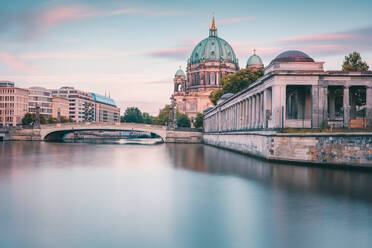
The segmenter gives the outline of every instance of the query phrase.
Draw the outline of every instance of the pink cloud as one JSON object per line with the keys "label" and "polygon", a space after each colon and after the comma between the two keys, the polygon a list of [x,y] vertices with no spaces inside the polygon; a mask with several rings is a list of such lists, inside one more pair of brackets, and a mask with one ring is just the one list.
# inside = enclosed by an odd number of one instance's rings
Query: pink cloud
{"label": "pink cloud", "polygon": [[28,74],[33,73],[35,72],[35,68],[31,65],[20,59],[16,56],[12,54],[8,53],[0,53],[0,62],[7,66],[13,70],[19,73],[23,73]]}
{"label": "pink cloud", "polygon": [[319,34],[317,35],[313,35],[301,36],[284,38],[279,41],[286,42],[305,42],[324,41],[338,41],[349,40],[359,38],[355,35],[347,34]]}
{"label": "pink cloud", "polygon": [[52,9],[47,10],[40,13],[38,19],[38,23],[43,26],[49,28],[49,27],[53,27],[59,24],[66,22],[75,20],[79,20],[91,17],[96,15],[98,13],[96,13],[89,8],[86,7],[81,5],[78,5],[74,6],[64,6]]}
{"label": "pink cloud", "polygon": [[190,13],[186,11],[170,10],[158,10],[139,8],[125,8],[123,9],[119,9],[111,12],[106,15],[111,16],[113,16],[127,14],[137,15],[149,17],[156,17],[175,16],[184,15]]}
{"label": "pink cloud", "polygon": [[182,47],[178,48],[175,48],[165,49],[147,52],[146,54],[155,57],[165,58],[180,59],[186,59],[189,54],[192,50],[192,47]]}
{"label": "pink cloud", "polygon": [[220,24],[235,23],[242,22],[250,20],[254,20],[255,18],[256,17],[247,16],[245,17],[230,18],[228,19],[222,19],[216,23]]}

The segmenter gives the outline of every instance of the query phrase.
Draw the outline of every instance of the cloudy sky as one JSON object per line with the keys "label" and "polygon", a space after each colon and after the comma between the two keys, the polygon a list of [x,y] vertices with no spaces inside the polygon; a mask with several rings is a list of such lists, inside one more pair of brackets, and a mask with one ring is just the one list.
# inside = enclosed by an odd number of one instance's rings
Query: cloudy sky
{"label": "cloudy sky", "polygon": [[355,50],[360,52],[369,65],[372,66],[372,4],[367,0],[332,0],[293,1],[289,0],[273,1],[233,1],[206,0],[200,1],[171,1],[79,0],[1,0],[0,11],[0,80],[12,80],[20,87],[41,86],[49,88],[58,88],[62,86],[72,86],[77,88],[102,94],[109,93],[123,110],[128,106],[138,106],[144,111],[156,114],[161,107],[168,102],[172,91],[172,78],[179,66],[185,68],[187,59],[196,43],[208,35],[212,12],[214,12],[219,36],[230,43],[238,56],[241,68],[245,66],[247,60],[255,47],[267,65],[280,52],[290,49],[302,50],[318,61],[326,61],[325,68],[331,70],[340,69],[343,59],[346,54]]}

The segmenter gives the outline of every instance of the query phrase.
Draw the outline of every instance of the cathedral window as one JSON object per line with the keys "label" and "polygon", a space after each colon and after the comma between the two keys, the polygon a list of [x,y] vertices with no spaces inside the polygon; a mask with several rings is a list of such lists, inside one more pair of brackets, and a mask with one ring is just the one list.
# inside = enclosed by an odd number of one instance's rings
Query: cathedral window
{"label": "cathedral window", "polygon": [[211,85],[215,85],[216,83],[215,79],[216,81],[215,73],[210,73],[210,83]]}

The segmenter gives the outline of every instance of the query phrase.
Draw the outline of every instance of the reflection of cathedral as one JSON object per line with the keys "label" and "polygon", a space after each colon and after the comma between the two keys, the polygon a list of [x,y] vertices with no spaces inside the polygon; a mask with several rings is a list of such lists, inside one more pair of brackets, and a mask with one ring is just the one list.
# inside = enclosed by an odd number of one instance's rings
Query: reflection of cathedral
{"label": "reflection of cathedral", "polygon": [[[215,90],[221,88],[221,80],[224,76],[235,72],[239,70],[238,60],[231,46],[224,40],[217,36],[217,29],[213,18],[209,34],[209,37],[199,42],[195,47],[187,63],[187,76],[182,69],[177,70],[174,80],[174,96],[178,110],[186,114],[190,117],[195,117],[197,113],[201,113],[207,108],[213,106],[209,98],[210,93]],[[263,68],[263,64],[261,58],[255,54],[248,59],[247,68]]]}

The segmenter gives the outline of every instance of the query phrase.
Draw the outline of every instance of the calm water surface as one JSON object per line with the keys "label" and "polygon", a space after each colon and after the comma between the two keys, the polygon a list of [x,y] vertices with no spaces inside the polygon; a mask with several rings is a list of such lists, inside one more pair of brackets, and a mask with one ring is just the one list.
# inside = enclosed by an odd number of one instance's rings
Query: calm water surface
{"label": "calm water surface", "polygon": [[197,145],[133,145],[42,143],[33,142],[0,143],[0,247],[160,247],[165,248],[194,247],[372,247],[372,173],[353,171],[335,170],[270,163],[209,146]]}

